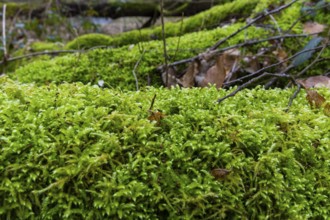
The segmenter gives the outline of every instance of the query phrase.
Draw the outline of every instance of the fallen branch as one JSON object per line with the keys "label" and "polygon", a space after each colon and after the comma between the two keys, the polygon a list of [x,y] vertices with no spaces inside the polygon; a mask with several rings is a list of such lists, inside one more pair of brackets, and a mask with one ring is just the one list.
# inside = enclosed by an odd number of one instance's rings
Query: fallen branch
{"label": "fallen branch", "polygon": [[3,65],[5,63],[11,62],[22,59],[36,56],[45,55],[56,55],[62,53],[70,53],[85,52],[82,50],[59,50],[55,51],[49,51],[37,52],[28,54],[7,59],[6,62],[2,61],[1,60],[0,65]]}
{"label": "fallen branch", "polygon": [[[219,55],[225,51],[236,48],[239,48],[253,45],[269,41],[277,40],[287,38],[292,38],[305,37],[312,36],[309,34],[286,34],[288,35],[276,36],[267,38],[259,40],[253,40],[247,41],[243,43],[238,44],[224,48],[215,50],[214,51],[210,51],[210,57]],[[200,57],[200,55],[198,55],[193,57],[174,62],[168,65],[170,67],[176,66],[181,64],[185,64],[186,63],[191,62]]]}
{"label": "fallen branch", "polygon": [[294,0],[289,3],[285,5],[279,7],[271,11],[266,11],[257,17],[255,18],[246,25],[244,27],[240,28],[235,32],[223,39],[219,41],[210,48],[209,50],[214,50],[229,39],[233,37],[242,31],[246,29],[258,21],[266,17],[275,13],[277,13],[290,6],[294,3],[298,1],[299,0]]}
{"label": "fallen branch", "polygon": [[224,87],[228,87],[238,82],[242,82],[244,80],[255,76],[261,73],[270,68],[275,67],[284,63],[294,58],[303,53],[310,51],[318,50],[323,48],[323,46],[319,46],[319,47],[314,48],[300,51],[289,57],[279,62],[265,67],[260,69],[259,70],[255,72],[237,79],[230,81],[226,83],[224,83]]}
{"label": "fallen branch", "polygon": [[[239,87],[229,94],[217,100],[218,103],[220,103],[226,99],[234,96],[240,91],[247,87],[253,83],[267,76],[283,77],[291,79],[296,85],[295,79],[292,76],[285,73],[288,69],[289,67],[282,71],[282,72],[277,74],[269,73],[266,72],[256,77],[241,85]],[[292,68],[291,66],[290,68]]]}
{"label": "fallen branch", "polygon": [[292,105],[294,99],[296,98],[300,91],[302,86],[298,83],[297,86],[297,88],[293,95],[290,97],[288,105],[286,110],[284,111],[286,112],[290,111],[289,110]]}

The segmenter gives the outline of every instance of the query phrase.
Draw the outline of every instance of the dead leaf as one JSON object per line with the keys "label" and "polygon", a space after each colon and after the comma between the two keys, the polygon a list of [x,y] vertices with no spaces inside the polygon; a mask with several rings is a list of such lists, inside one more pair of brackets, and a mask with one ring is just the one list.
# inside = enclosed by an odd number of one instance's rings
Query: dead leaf
{"label": "dead leaf", "polygon": [[199,66],[197,62],[195,61],[191,62],[190,62],[186,72],[178,81],[183,87],[193,87],[195,83],[195,76],[198,74],[199,70]]}
{"label": "dead leaf", "polygon": [[239,51],[234,50],[230,50],[220,56],[217,57],[214,65],[207,69],[206,73],[203,71],[196,75],[195,79],[197,83],[197,85],[201,87],[206,87],[210,85],[208,84],[215,84],[218,89],[221,88],[224,81],[226,77],[227,73],[231,72],[233,68],[238,61],[238,59]]}
{"label": "dead leaf", "polygon": [[[173,67],[168,67],[167,71],[167,73],[165,69],[162,73],[162,78],[164,85],[169,88],[173,86],[177,85],[176,71],[175,70]],[[166,74],[168,74],[168,81],[166,86],[166,84]]]}
{"label": "dead leaf", "polygon": [[233,70],[236,65],[237,67],[238,62],[240,58],[240,50],[236,49],[232,49],[227,51],[221,56],[223,56],[222,60],[224,68],[225,68],[226,74],[226,75]]}
{"label": "dead leaf", "polygon": [[273,50],[273,54],[276,55],[277,59],[281,62],[284,60],[288,57],[287,53],[282,49],[281,48],[277,48],[274,52]]}
{"label": "dead leaf", "polygon": [[314,76],[303,79],[297,79],[297,82],[303,86],[305,88],[314,88],[325,87],[330,89],[330,77],[324,76]]}
{"label": "dead leaf", "polygon": [[303,26],[304,33],[311,34],[316,34],[322,32],[323,32],[326,27],[325,25],[320,24],[316,22],[306,22]]}
{"label": "dead leaf", "polygon": [[320,95],[317,91],[306,89],[307,94],[306,98],[312,107],[315,107],[320,108],[326,100],[323,96]]}
{"label": "dead leaf", "polygon": [[211,84],[215,84],[218,89],[221,88],[222,85],[224,81],[226,75],[226,71],[224,67],[223,58],[223,56],[219,56],[216,61],[215,65],[214,65],[208,69],[206,73],[199,73],[195,78],[198,86],[203,87],[208,87],[210,83]]}
{"label": "dead leaf", "polygon": [[211,171],[211,175],[215,177],[217,179],[222,179],[226,177],[231,171],[231,170],[224,169],[222,168],[216,168]]}
{"label": "dead leaf", "polygon": [[330,117],[330,103],[326,103],[325,105],[326,99],[316,91],[308,89],[305,89],[307,93],[307,94],[306,98],[312,107],[321,108],[322,106],[325,115],[326,115]]}
{"label": "dead leaf", "polygon": [[158,111],[153,111],[149,110],[149,114],[151,115],[148,116],[148,120],[150,121],[154,121],[158,122],[155,124],[159,126],[161,124],[161,120],[166,117],[165,116],[162,112]]}
{"label": "dead leaf", "polygon": [[244,66],[244,71],[248,72],[249,73],[253,73],[260,69],[260,65],[258,60],[257,57],[253,56],[246,56],[243,58]]}

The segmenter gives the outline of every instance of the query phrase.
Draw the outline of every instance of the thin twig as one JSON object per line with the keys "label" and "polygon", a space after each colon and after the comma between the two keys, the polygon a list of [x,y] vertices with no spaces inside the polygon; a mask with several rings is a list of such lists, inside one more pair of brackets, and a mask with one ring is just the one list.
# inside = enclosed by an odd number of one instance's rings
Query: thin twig
{"label": "thin twig", "polygon": [[[285,31],[288,32],[293,29],[294,26],[300,22],[298,21],[300,21],[305,17],[310,15],[315,11],[309,10],[306,12],[307,13],[302,15],[297,19],[296,20],[296,21],[292,23],[292,25]],[[319,10],[323,8],[329,7],[330,3],[325,3],[325,4],[314,8],[314,10]]]}
{"label": "thin twig", "polygon": [[286,111],[287,113],[292,105],[293,101],[297,96],[299,93],[301,89],[301,86],[298,82],[297,87],[297,88],[293,95],[291,96],[286,110],[285,109],[285,113]]}
{"label": "thin twig", "polygon": [[298,72],[297,77],[301,76],[302,75],[308,70],[317,62],[318,62],[318,61],[320,57],[323,53],[325,49],[328,45],[327,41],[322,47],[321,51],[320,51],[315,59],[306,67],[299,73]]}
{"label": "thin twig", "polygon": [[275,26],[277,30],[280,35],[284,35],[283,34],[280,27],[279,26],[276,20],[273,16],[274,15],[269,15],[269,16],[275,25]]}
{"label": "thin twig", "polygon": [[3,57],[4,61],[2,62],[6,62],[6,61],[8,57],[7,51],[6,38],[6,4],[3,5],[2,23],[2,41],[4,53],[4,59]]}
{"label": "thin twig", "polygon": [[168,64],[167,55],[166,44],[165,31],[164,14],[164,0],[160,0],[161,2],[160,1],[161,16],[162,32],[163,47],[164,53],[164,57],[165,67],[166,77],[165,84],[167,87],[168,83]]}
{"label": "thin twig", "polygon": [[[277,63],[270,65],[258,70],[257,71],[253,73],[242,77],[232,81],[225,83],[224,84],[225,87],[227,87],[238,82],[242,82],[242,80],[253,77],[266,70],[273,67],[277,66],[290,60],[303,53],[310,51],[321,49],[324,47],[322,46],[318,47],[317,47],[310,49],[308,49],[300,51],[289,57]],[[285,70],[288,71],[288,69]]]}
{"label": "thin twig", "polygon": [[[54,55],[62,53],[69,53],[84,52],[81,50],[59,50],[55,51],[49,51],[37,52],[24,55],[11,58],[10,58],[5,62],[10,62],[22,59],[36,56],[45,55]],[[1,60],[0,65],[4,64],[3,60],[2,62]]]}
{"label": "thin twig", "polygon": [[[212,55],[208,55],[211,56],[209,57],[218,55],[226,51],[231,49],[244,47],[249,46],[256,44],[261,43],[268,41],[276,40],[281,39],[287,38],[306,37],[311,36],[308,34],[287,34],[289,35],[276,36],[263,39],[259,40],[253,40],[247,41],[243,43],[238,44],[224,48],[212,51]],[[168,65],[170,67],[171,67],[186,63],[191,62],[200,57],[200,55],[198,55],[193,57],[174,62]]]}
{"label": "thin twig", "polygon": [[150,112],[152,109],[155,101],[156,95],[156,93],[153,97],[152,102],[151,100],[151,104],[149,110]]}
{"label": "thin twig", "polygon": [[136,72],[135,72],[143,57],[145,53],[145,51],[144,49],[139,59],[136,63],[132,72],[135,79],[136,84],[136,88],[137,92],[139,90],[138,81],[137,77]]}
{"label": "thin twig", "polygon": [[279,7],[271,11],[266,11],[257,17],[255,18],[246,25],[244,27],[240,28],[235,32],[231,34],[225,38],[219,41],[210,48],[210,50],[214,50],[220,46],[223,43],[229,39],[233,37],[242,31],[246,29],[258,21],[272,14],[278,13],[284,9],[288,8],[290,6],[294,3],[298,1],[299,0],[294,0],[289,3],[285,5]]}
{"label": "thin twig", "polygon": [[285,73],[283,70],[281,73],[277,74],[268,73],[266,72],[256,77],[241,85],[239,87],[229,94],[217,100],[218,104],[219,103],[230,97],[231,97],[235,96],[238,92],[255,82],[267,76],[285,77],[288,78],[293,79],[293,77],[289,75],[285,74]]}

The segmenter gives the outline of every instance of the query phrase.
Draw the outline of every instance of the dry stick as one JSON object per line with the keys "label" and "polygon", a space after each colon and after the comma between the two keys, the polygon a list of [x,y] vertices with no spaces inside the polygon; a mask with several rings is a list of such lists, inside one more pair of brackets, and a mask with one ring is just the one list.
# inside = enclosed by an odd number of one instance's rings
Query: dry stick
{"label": "dry stick", "polygon": [[144,49],[139,59],[136,63],[132,72],[135,79],[136,85],[136,90],[138,91],[139,89],[137,76],[135,71],[136,71],[137,68],[143,57],[145,53],[145,51]]}
{"label": "dry stick", "polygon": [[277,74],[268,73],[266,72],[256,77],[241,85],[239,87],[229,94],[217,100],[218,104],[219,103],[230,97],[235,96],[237,93],[251,84],[259,80],[260,79],[265,77],[268,76],[284,77],[291,78],[293,80],[294,80],[293,77],[286,74],[284,73],[293,67],[291,66],[290,66],[283,71],[281,73]]}
{"label": "dry stick", "polygon": [[[269,41],[287,38],[303,37],[307,37],[311,35],[309,34],[288,34],[286,35],[271,37],[259,40],[255,40],[247,41],[243,43],[238,44],[224,48],[212,51],[212,56],[214,56],[222,53],[225,51],[236,48],[248,46]],[[198,55],[191,58],[185,59],[178,61],[172,63],[168,65],[170,67],[186,63],[190,62],[198,58],[200,56]]]}
{"label": "dry stick", "polygon": [[318,62],[318,61],[320,57],[323,53],[325,49],[328,45],[327,41],[322,47],[321,51],[319,52],[317,56],[312,62],[313,63],[311,63],[306,67],[299,73],[298,72],[297,77],[301,76],[303,74],[309,69],[317,62]]}
{"label": "dry stick", "polygon": [[161,0],[160,8],[161,10],[161,15],[162,31],[163,44],[164,56],[165,68],[166,76],[165,85],[168,86],[168,67],[167,54],[166,45],[165,32],[164,15],[164,0]]}
{"label": "dry stick", "polygon": [[276,13],[277,13],[290,6],[294,3],[298,1],[299,0],[294,0],[287,4],[277,8],[271,11],[266,11],[257,17],[255,18],[246,25],[244,27],[240,28],[235,32],[223,39],[219,41],[210,48],[210,50],[214,50],[217,48],[223,43],[229,39],[233,37],[242,31],[246,29],[258,21],[269,15]]}
{"label": "dry stick", "polygon": [[156,95],[156,93],[153,97],[152,102],[151,100],[151,104],[149,108],[149,111],[152,111],[153,106],[155,101]]}
{"label": "dry stick", "polygon": [[[294,0],[289,3],[273,10],[268,12],[268,11],[265,12],[253,20],[243,27],[239,29],[235,32],[223,39],[219,41],[207,50],[210,52],[211,50],[212,52],[213,57],[221,51],[224,51],[242,46],[251,45],[251,44],[251,43],[246,44],[246,43],[239,44],[235,46],[226,48],[213,52],[217,48],[223,43],[249,27],[259,20],[269,15],[280,12],[282,10],[289,7],[290,6],[298,0]],[[169,64],[170,67],[186,63],[191,62],[196,59],[199,58],[199,55],[196,56],[191,58],[178,61]],[[289,35],[285,35],[281,36],[277,36],[275,39],[280,39],[287,37]],[[259,43],[262,42],[267,41],[267,39],[266,39],[259,41],[255,41],[253,44]],[[274,40],[274,39],[270,38],[268,40]]]}
{"label": "dry stick", "polygon": [[293,95],[291,96],[286,110],[285,109],[285,113],[286,111],[287,113],[292,105],[293,101],[297,96],[299,93],[301,89],[301,86],[298,82],[297,84],[297,88]]}
{"label": "dry stick", "polygon": [[[296,78],[302,75],[303,74],[309,69],[316,63],[319,62],[320,59],[319,59],[322,54],[323,53],[325,48],[327,47],[328,43],[325,43],[322,47],[321,45],[321,50],[318,54],[316,58],[314,59],[312,63],[311,63],[306,67],[299,73],[295,76]],[[266,90],[267,89],[278,79],[274,78],[270,80],[265,86]],[[286,88],[290,86],[291,85],[291,81],[286,87]]]}
{"label": "dry stick", "polygon": [[[288,29],[286,32],[289,32],[287,31],[292,30],[293,27],[300,21],[305,17],[312,14],[313,12],[314,11],[310,10],[306,12],[307,13],[302,15],[297,19],[296,20],[296,21],[292,23],[292,24]],[[319,10],[327,7],[330,5],[330,3],[327,3],[322,6],[315,7],[315,10]]]}
{"label": "dry stick", "polygon": [[[69,53],[84,52],[80,50],[59,50],[57,51],[46,51],[33,53],[25,55],[15,57],[11,58],[10,58],[5,62],[10,62],[22,59],[31,57],[35,56],[46,55],[54,55],[62,53]],[[1,60],[0,65],[4,64],[3,60],[2,62]]]}
{"label": "dry stick", "polygon": [[303,53],[314,50],[322,49],[324,47],[322,46],[314,48],[311,49],[308,49],[300,51],[293,55],[279,62],[265,67],[251,74],[247,75],[235,80],[231,81],[227,83],[223,83],[225,84],[223,85],[227,87],[233,84],[238,82],[242,82],[242,80],[253,77],[257,75],[262,72],[263,72],[268,69],[279,65],[286,62]]}
{"label": "dry stick", "polygon": [[8,54],[7,55],[6,40],[6,4],[4,4],[3,7],[2,25],[2,42],[3,46],[4,54],[3,62],[6,62]]}

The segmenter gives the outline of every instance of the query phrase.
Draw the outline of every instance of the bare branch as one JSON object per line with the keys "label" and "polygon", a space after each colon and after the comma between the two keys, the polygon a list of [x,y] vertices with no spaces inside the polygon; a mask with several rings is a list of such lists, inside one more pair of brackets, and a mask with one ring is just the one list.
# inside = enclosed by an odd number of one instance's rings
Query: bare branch
{"label": "bare branch", "polygon": [[[24,55],[11,58],[7,59],[6,62],[10,62],[22,59],[36,56],[45,55],[56,55],[62,53],[70,53],[85,52],[81,50],[58,50],[56,51],[49,51],[37,52]],[[0,65],[2,65],[5,63],[2,61],[1,60]]]}
{"label": "bare branch", "polygon": [[2,22],[2,41],[4,53],[4,61],[6,61],[8,55],[7,52],[6,37],[6,4],[4,4],[3,7]]}
{"label": "bare branch", "polygon": [[321,47],[311,48],[313,49],[304,50],[300,51],[289,57],[279,62],[265,67],[260,69],[253,73],[242,77],[232,81],[225,83],[224,84],[225,87],[227,87],[234,84],[238,82],[242,82],[242,80],[253,77],[263,72],[268,69],[282,64],[292,59],[301,54],[309,51],[318,50],[323,48],[323,46],[319,46]]}
{"label": "bare branch", "polygon": [[246,25],[244,27],[240,28],[235,32],[223,39],[219,41],[210,48],[209,50],[214,50],[220,46],[223,43],[229,39],[233,37],[242,31],[246,29],[258,21],[268,16],[279,12],[287,8],[293,4],[294,3],[298,1],[299,0],[294,0],[289,3],[280,7],[277,8],[271,11],[266,11],[257,17],[255,18]]}
{"label": "bare branch", "polygon": [[[306,37],[311,36],[308,34],[286,34],[288,35],[276,36],[267,38],[259,40],[253,40],[247,41],[243,43],[238,44],[224,48],[212,51],[212,56],[215,56],[220,54],[224,52],[225,51],[235,48],[237,48],[249,46],[268,41],[276,40],[281,39],[289,38]],[[193,61],[199,57],[199,55],[193,57],[174,62],[168,65],[170,67],[175,66]]]}

